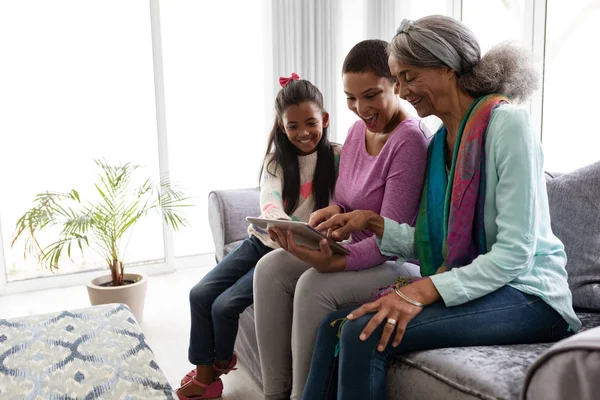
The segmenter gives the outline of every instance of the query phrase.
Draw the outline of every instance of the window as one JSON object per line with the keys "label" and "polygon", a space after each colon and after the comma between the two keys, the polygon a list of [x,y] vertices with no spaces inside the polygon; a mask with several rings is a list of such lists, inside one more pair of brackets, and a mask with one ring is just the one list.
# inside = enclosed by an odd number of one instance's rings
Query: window
{"label": "window", "polygon": [[531,1],[521,0],[490,0],[486,1],[470,0],[463,0],[462,17],[462,21],[473,31],[479,42],[481,49],[482,56],[493,46],[505,41],[513,41],[526,48],[531,50],[531,39],[532,15],[527,7]]}
{"label": "window", "polygon": [[[52,275],[49,271],[41,270],[33,259],[23,260],[23,245],[10,246],[14,227],[17,220],[30,206],[35,194],[48,190],[67,191],[75,187],[83,197],[95,192],[92,183],[97,173],[92,159],[100,158],[143,165],[148,176],[158,179],[158,157],[151,36],[148,4],[143,2],[55,0],[51,1],[0,2],[0,52],[4,61],[0,63],[0,131],[4,140],[0,150],[0,180],[4,188],[0,201],[0,212],[7,281]],[[129,243],[125,262],[132,263],[164,258],[161,220],[157,217],[148,219],[137,227]],[[60,274],[96,268],[104,264],[88,250],[85,262],[75,255],[75,262],[66,261],[61,265]],[[52,240],[51,234],[41,238]]]}
{"label": "window", "polygon": [[600,82],[596,77],[596,69],[600,62],[600,55],[597,50],[598,25],[600,27],[600,2],[587,0],[574,0],[567,2],[551,1],[547,2],[545,68],[543,107],[543,123],[542,140],[545,156],[545,169],[554,172],[568,172],[600,160],[600,133],[594,120],[597,112],[597,102],[592,99],[600,90]]}
{"label": "window", "polygon": [[453,1],[443,0],[413,1],[406,1],[396,1],[397,6],[396,19],[396,27],[399,26],[401,21],[405,18],[411,20],[415,20],[430,15],[450,15],[449,4]]}

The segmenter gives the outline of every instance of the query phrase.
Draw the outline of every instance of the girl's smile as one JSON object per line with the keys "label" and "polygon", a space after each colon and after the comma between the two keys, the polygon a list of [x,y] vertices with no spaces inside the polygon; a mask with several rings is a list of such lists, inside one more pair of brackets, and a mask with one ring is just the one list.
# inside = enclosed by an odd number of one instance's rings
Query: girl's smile
{"label": "girl's smile", "polygon": [[301,154],[310,154],[315,151],[322,137],[323,129],[328,126],[329,117],[328,113],[323,114],[319,107],[310,101],[306,101],[297,105],[292,105],[287,108],[283,115],[280,127],[287,136],[291,143],[299,150]]}

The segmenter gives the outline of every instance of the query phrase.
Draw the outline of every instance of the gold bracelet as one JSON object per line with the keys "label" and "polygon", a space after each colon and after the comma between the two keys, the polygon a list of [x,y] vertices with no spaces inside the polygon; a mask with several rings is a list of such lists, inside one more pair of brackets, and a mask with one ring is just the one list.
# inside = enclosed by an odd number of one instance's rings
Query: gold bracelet
{"label": "gold bracelet", "polygon": [[405,295],[396,288],[394,288],[395,293],[400,297],[409,303],[415,306],[422,308],[426,306],[425,304],[418,302],[412,299],[411,299]]}

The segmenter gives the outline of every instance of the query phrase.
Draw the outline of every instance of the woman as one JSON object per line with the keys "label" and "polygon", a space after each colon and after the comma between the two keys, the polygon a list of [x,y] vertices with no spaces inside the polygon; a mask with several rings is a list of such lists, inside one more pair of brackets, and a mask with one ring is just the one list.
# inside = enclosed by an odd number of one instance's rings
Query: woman
{"label": "woman", "polygon": [[303,399],[384,399],[386,367],[388,358],[413,351],[446,347],[546,342],[558,340],[581,326],[573,310],[567,280],[564,246],[551,231],[540,143],[531,126],[527,112],[507,102],[526,99],[537,86],[537,77],[525,53],[512,45],[500,45],[481,58],[478,44],[472,32],[461,23],[449,17],[429,16],[413,22],[404,20],[389,47],[391,71],[401,84],[401,96],[414,106],[421,117],[436,115],[444,122],[428,149],[427,170],[416,227],[396,223],[371,211],[356,211],[335,216],[317,226],[319,230],[332,230],[331,236],[340,239],[356,230],[367,229],[375,233],[381,254],[398,256],[398,262],[418,257],[423,278],[414,281],[399,279],[378,299],[355,310],[347,309],[332,313],[322,322]]}
{"label": "woman", "polygon": [[[400,274],[412,274],[405,266],[395,264],[379,252],[375,237],[369,232],[355,232],[352,236],[352,243],[347,245],[350,255],[332,255],[327,245],[321,251],[293,245],[275,232],[271,232],[281,248],[271,252],[258,262],[254,277],[254,302],[256,329],[265,398],[269,400],[288,399],[297,400],[301,398],[310,367],[313,349],[320,323],[330,312],[340,308],[359,305],[368,299],[372,286],[382,285]],[[391,75],[387,61],[387,42],[379,40],[367,40],[354,45],[343,62],[342,75],[348,108],[360,118],[350,129],[341,153],[338,179],[335,188],[335,203],[312,213],[309,223],[314,226],[335,214],[360,209],[370,209],[395,221],[415,224],[425,170],[428,141],[419,128],[419,120],[408,116],[400,105],[399,86]],[[419,270],[413,265],[414,274]]]}

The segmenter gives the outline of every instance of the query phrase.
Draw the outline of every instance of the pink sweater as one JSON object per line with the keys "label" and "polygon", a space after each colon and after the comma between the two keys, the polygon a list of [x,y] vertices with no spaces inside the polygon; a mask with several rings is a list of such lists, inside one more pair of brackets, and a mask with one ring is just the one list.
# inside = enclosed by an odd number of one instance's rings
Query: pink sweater
{"label": "pink sweater", "polygon": [[[407,119],[400,123],[390,135],[378,156],[371,156],[366,149],[366,126],[360,119],[350,129],[341,154],[339,174],[335,192],[335,203],[343,207],[347,213],[354,210],[370,210],[400,223],[408,223],[414,226],[418,210],[423,182],[425,177],[428,140],[420,130],[418,119]],[[352,234],[352,243],[347,246],[351,253],[346,256],[346,270],[357,270],[366,269],[384,262],[390,258],[382,255],[371,232],[361,231]]]}

